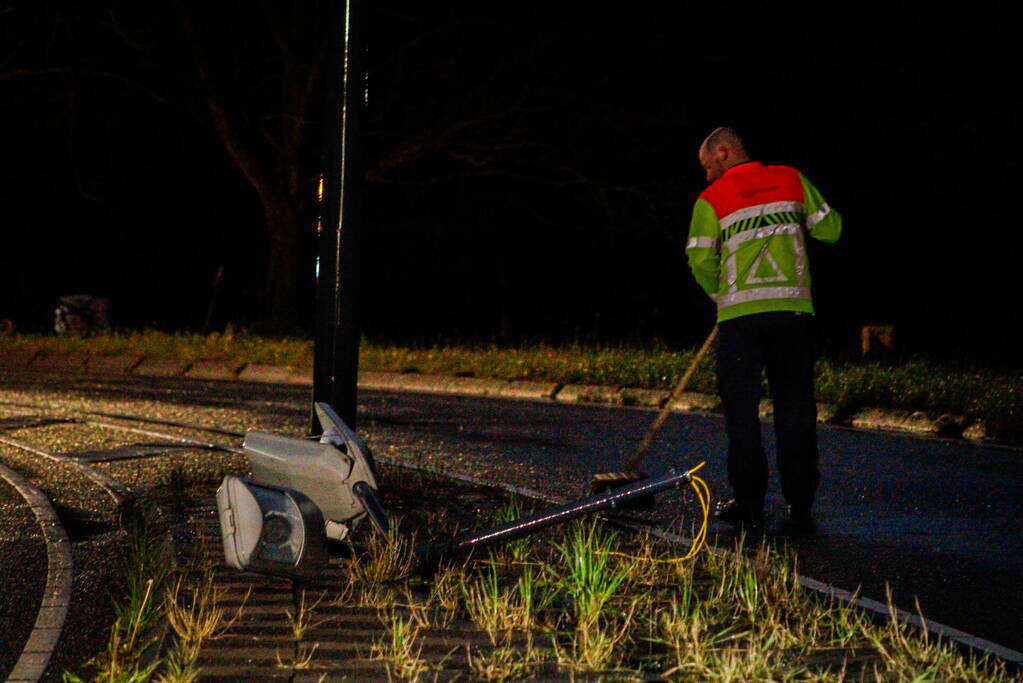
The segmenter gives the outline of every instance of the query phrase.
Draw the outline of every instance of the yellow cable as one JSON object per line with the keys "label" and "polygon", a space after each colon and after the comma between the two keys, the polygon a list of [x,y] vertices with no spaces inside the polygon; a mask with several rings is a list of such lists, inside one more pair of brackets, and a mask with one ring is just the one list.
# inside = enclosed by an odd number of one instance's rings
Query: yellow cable
{"label": "yellow cable", "polygon": [[709,487],[703,479],[693,474],[705,465],[705,461],[700,463],[689,471],[690,483],[695,491],[702,515],[702,521],[699,529],[695,535],[691,546],[686,555],[679,557],[664,559],[634,556],[616,551],[606,551],[607,554],[634,560],[661,563],[676,563],[686,561],[696,556],[705,544],[708,530],[710,506],[710,494]]}

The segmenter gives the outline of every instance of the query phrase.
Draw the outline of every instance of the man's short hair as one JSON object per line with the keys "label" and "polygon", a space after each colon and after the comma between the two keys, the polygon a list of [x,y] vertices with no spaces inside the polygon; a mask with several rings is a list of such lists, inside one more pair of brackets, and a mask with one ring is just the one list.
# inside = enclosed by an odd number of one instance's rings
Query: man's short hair
{"label": "man's short hair", "polygon": [[744,156],[747,154],[744,141],[734,129],[724,126],[717,128],[709,134],[702,144],[700,149],[709,151],[723,145],[739,153]]}

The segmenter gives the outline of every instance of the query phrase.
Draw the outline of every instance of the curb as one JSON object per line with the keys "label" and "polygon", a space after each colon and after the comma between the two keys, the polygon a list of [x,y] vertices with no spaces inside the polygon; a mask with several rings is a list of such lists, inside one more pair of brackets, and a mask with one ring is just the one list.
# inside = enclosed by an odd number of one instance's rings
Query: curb
{"label": "curb", "polygon": [[44,493],[15,471],[0,463],[0,477],[9,483],[22,497],[33,512],[40,527],[46,545],[47,563],[47,576],[42,598],[32,630],[13,669],[6,680],[11,683],[35,682],[42,678],[49,664],[63,631],[70,605],[73,576],[73,562],[69,539],[52,504]]}
{"label": "curb", "polygon": [[[373,371],[361,371],[357,385],[363,389],[583,403],[650,408],[662,408],[670,395],[670,391],[599,385],[563,384],[552,382]],[[180,377],[207,380],[228,380],[312,387],[312,368],[251,363],[241,364],[210,360],[184,361],[133,356],[87,356],[76,354],[49,354],[37,351],[34,355],[0,354],[0,370],[24,370],[81,374],[128,375],[155,377]],[[983,422],[973,422],[965,417],[945,414],[933,419],[923,412],[867,408],[852,414],[844,414],[835,406],[820,403],[818,407],[818,422],[835,426],[895,432],[945,438],[989,446],[1004,446],[988,436]],[[671,403],[671,412],[720,413],[720,399],[715,395],[685,392]],[[760,418],[765,419],[774,415],[771,400],[761,401]]]}

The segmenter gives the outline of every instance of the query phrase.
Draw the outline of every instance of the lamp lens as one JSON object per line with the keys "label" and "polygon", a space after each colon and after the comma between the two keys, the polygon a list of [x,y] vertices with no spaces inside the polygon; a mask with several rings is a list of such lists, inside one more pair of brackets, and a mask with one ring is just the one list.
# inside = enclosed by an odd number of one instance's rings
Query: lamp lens
{"label": "lamp lens", "polygon": [[276,512],[271,512],[264,516],[262,540],[266,545],[277,546],[287,542],[291,534],[291,525],[288,519],[284,516]]}
{"label": "lamp lens", "polygon": [[251,489],[263,513],[262,528],[256,554],[261,560],[290,565],[295,564],[301,556],[305,542],[301,513],[295,502],[287,495],[280,491],[254,485]]}

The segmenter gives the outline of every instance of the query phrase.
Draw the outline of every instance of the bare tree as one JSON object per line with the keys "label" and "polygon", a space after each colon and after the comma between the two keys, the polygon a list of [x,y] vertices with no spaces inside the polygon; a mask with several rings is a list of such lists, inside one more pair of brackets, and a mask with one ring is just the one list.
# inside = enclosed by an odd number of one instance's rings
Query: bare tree
{"label": "bare tree", "polygon": [[[216,137],[257,195],[265,218],[268,246],[264,301],[267,327],[280,332],[300,324],[299,296],[312,292],[309,286],[313,273],[310,255],[314,232],[322,140],[318,123],[324,114],[320,88],[326,43],[323,24],[331,18],[324,3],[308,3],[300,9],[290,4],[266,2],[234,6],[235,12],[209,11],[203,3],[179,7],[178,17],[191,57],[200,94]],[[255,12],[245,24],[251,32],[238,31],[239,12]]]}

